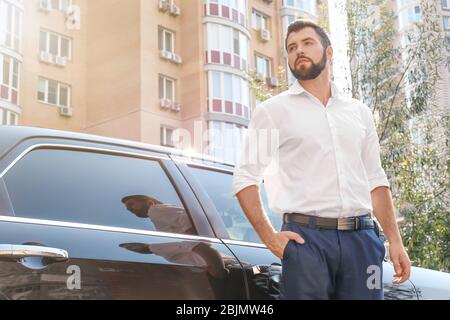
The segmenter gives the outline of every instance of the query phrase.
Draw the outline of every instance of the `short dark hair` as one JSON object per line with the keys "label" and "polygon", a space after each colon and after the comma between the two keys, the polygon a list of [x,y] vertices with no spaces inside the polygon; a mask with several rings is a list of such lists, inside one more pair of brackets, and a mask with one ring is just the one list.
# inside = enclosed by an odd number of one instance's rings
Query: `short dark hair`
{"label": "short dark hair", "polygon": [[124,203],[124,204],[129,200],[148,200],[152,201],[156,203],[160,203],[161,202],[151,197],[144,195],[129,195],[131,196],[127,196],[121,199],[122,203]]}
{"label": "short dark hair", "polygon": [[285,41],[285,46],[287,51],[287,45],[288,45],[287,41],[290,34],[294,32],[297,32],[303,29],[308,27],[313,28],[316,32],[321,38],[322,40],[322,44],[325,49],[332,44],[331,43],[331,42],[328,35],[325,30],[316,23],[310,20],[304,19],[297,19],[288,26],[288,29]]}

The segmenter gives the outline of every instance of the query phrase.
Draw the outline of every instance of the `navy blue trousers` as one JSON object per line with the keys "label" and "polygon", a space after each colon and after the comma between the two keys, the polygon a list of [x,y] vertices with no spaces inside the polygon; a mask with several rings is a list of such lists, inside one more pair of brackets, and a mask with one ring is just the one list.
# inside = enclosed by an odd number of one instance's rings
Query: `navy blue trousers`
{"label": "navy blue trousers", "polygon": [[302,245],[292,240],[287,243],[282,261],[281,299],[322,300],[336,299],[341,300],[383,300],[382,265],[385,253],[384,243],[378,237],[373,229],[366,229],[354,231],[343,231],[311,228],[302,226],[296,223],[283,223],[281,231],[291,231],[299,234],[306,242]]}

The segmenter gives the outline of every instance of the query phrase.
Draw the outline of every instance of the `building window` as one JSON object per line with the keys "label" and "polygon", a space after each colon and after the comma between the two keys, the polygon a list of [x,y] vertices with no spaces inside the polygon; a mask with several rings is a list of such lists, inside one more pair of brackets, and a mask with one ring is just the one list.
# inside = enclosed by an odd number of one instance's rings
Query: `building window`
{"label": "building window", "polygon": [[446,30],[450,30],[450,18],[449,16],[445,16],[443,17],[443,21],[444,29]]}
{"label": "building window", "polygon": [[284,5],[288,7],[292,7],[306,12],[310,14],[315,16],[316,15],[316,11],[315,0],[284,0]]}
{"label": "building window", "polygon": [[14,112],[9,112],[9,119],[8,124],[11,125],[17,125],[17,114],[13,113]]}
{"label": "building window", "polygon": [[450,9],[450,0],[442,0],[442,8],[445,9]]}
{"label": "building window", "polygon": [[450,57],[448,57],[447,63],[448,67],[448,71],[450,71]]}
{"label": "building window", "polygon": [[0,54],[0,98],[8,101],[16,105],[20,104],[18,95],[19,89],[19,85],[20,63],[13,58],[6,55]]}
{"label": "building window", "polygon": [[172,101],[175,101],[175,80],[172,79],[163,75],[159,75],[159,97],[160,99],[164,99]]}
{"label": "building window", "polygon": [[253,29],[258,30],[264,29],[267,30],[269,29],[269,17],[260,12],[255,10],[253,10],[252,17],[252,25]]}
{"label": "building window", "polygon": [[233,30],[233,52],[234,54],[239,56],[240,54],[240,32],[238,30],[234,29]]}
{"label": "building window", "polygon": [[38,85],[38,93],[37,95],[38,101],[49,104],[55,105],[61,107],[70,107],[71,105],[70,101],[71,97],[71,86],[61,83],[57,81],[43,78],[39,78]]}
{"label": "building window", "polygon": [[205,15],[215,16],[231,20],[234,22],[246,27],[247,4],[247,0],[205,0]]}
{"label": "building window", "polygon": [[209,138],[208,154],[215,158],[215,159],[232,163],[237,163],[243,139],[247,129],[243,126],[227,122],[209,121],[208,124],[208,140]]}
{"label": "building window", "polygon": [[19,115],[11,111],[3,109],[0,108],[0,125],[18,125]]}
{"label": "building window", "polygon": [[450,37],[447,37],[446,40],[447,46],[447,50],[450,50]]}
{"label": "building window", "polygon": [[16,51],[20,51],[20,39],[22,24],[22,17],[23,15],[20,9],[8,2],[4,1],[0,1],[0,44],[10,48]]}
{"label": "building window", "polygon": [[255,57],[256,65],[256,73],[265,79],[271,76],[271,68],[270,59],[261,55],[257,54]]}
{"label": "building window", "polygon": [[400,21],[399,19],[400,28],[403,28],[413,23],[417,22],[421,20],[421,10],[420,6],[412,6],[414,7],[409,7],[405,8],[400,11]]}
{"label": "building window", "polygon": [[175,36],[174,32],[168,30],[161,27],[160,27],[158,31],[159,50],[164,51],[170,52],[174,53],[174,40]]}
{"label": "building window", "polygon": [[236,29],[226,26],[209,23],[206,25],[207,43],[207,63],[216,63],[230,66],[240,70],[246,70],[247,66],[249,41],[246,35]]}
{"label": "building window", "polygon": [[55,10],[58,10],[66,12],[68,8],[72,5],[72,0],[51,0],[51,8]]}
{"label": "building window", "polygon": [[249,118],[250,94],[250,90],[248,82],[244,79],[233,74],[222,72],[209,72],[209,77],[208,82],[209,86],[208,90],[209,104],[209,111],[214,112],[232,114],[246,118]]}
{"label": "building window", "polygon": [[173,136],[174,130],[176,129],[169,127],[165,126],[161,126],[160,129],[160,139],[161,137],[160,144],[163,146],[174,147]]}
{"label": "building window", "polygon": [[66,37],[49,31],[41,30],[40,35],[40,51],[49,53],[56,57],[62,57],[71,60],[71,53],[72,43],[71,39]]}

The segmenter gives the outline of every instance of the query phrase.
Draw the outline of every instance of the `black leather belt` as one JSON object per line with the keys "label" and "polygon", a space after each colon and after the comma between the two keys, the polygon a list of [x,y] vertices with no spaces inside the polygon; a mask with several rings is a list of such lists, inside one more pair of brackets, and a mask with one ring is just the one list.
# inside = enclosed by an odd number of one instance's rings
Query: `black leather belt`
{"label": "black leather belt", "polygon": [[318,228],[340,230],[354,230],[369,229],[374,228],[374,222],[369,214],[361,216],[356,217],[340,218],[329,218],[306,215],[298,213],[285,213],[283,216],[283,220],[285,223],[292,222],[297,223],[303,226],[313,228]]}

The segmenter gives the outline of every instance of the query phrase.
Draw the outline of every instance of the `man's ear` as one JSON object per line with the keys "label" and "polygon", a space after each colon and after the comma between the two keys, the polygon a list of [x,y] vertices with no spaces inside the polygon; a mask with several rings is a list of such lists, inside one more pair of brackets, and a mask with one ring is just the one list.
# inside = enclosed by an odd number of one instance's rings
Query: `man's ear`
{"label": "man's ear", "polygon": [[327,59],[331,62],[333,60],[334,54],[333,48],[331,45],[327,47],[326,51]]}

